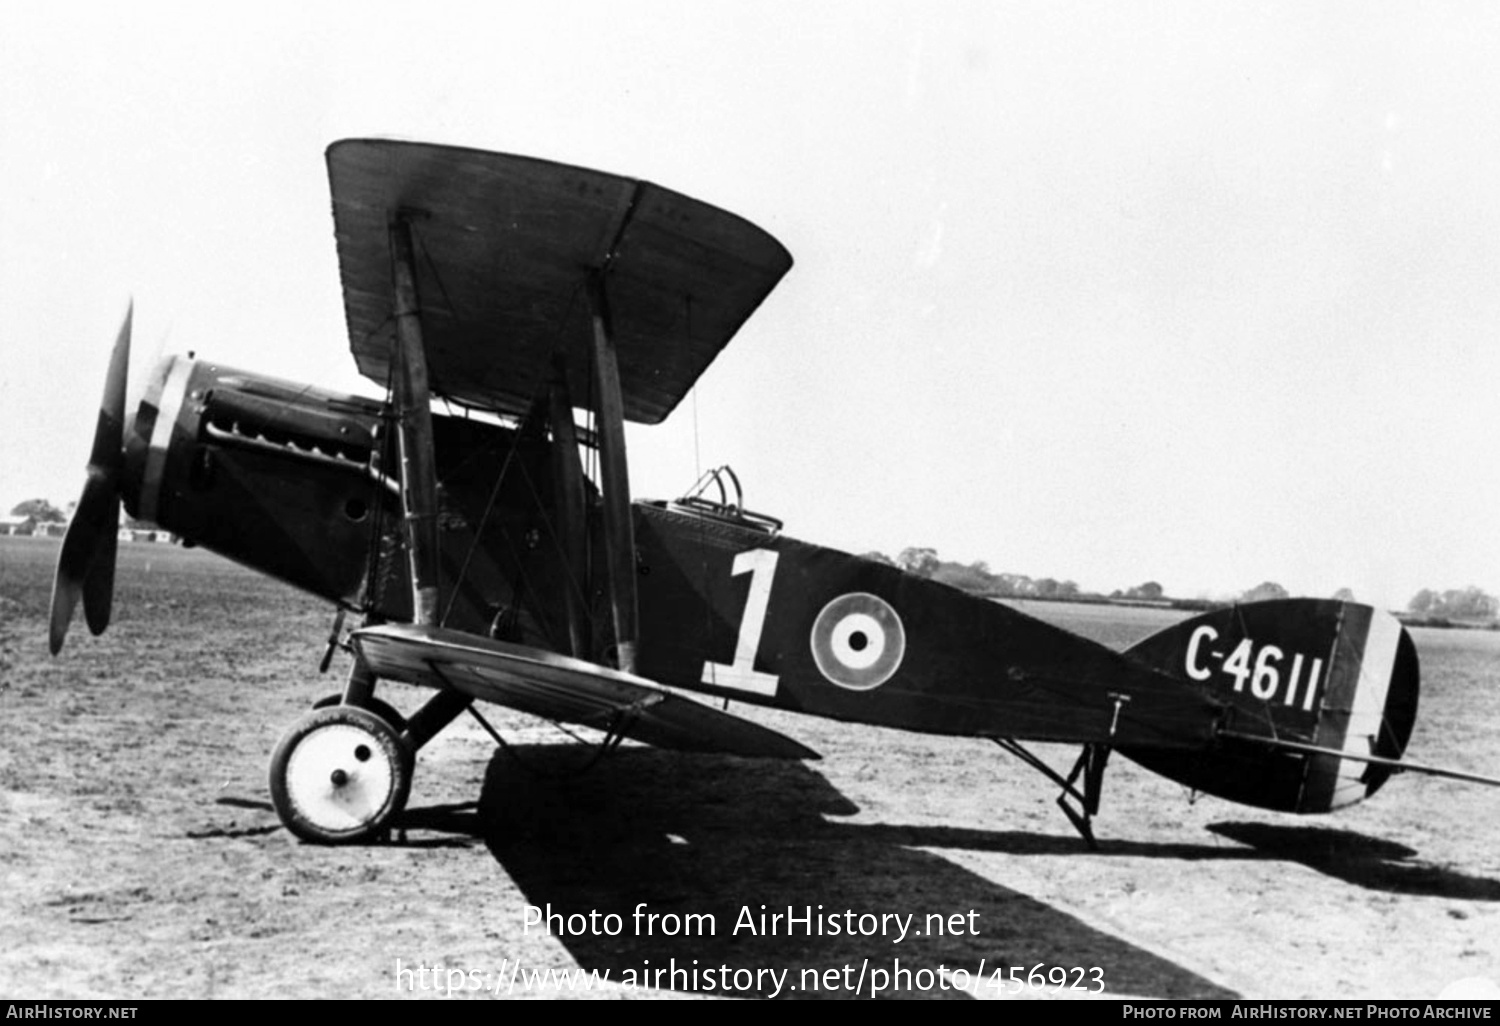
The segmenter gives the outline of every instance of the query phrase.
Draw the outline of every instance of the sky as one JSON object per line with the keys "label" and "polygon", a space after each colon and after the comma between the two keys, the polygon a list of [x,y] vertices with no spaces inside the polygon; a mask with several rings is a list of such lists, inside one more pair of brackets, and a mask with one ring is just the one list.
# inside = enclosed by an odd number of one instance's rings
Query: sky
{"label": "sky", "polygon": [[784,519],[788,535],[857,553],[932,546],[942,558],[1109,591],[1155,579],[1175,596],[1231,597],[1268,579],[1314,597],[1348,586],[1362,600],[1400,609],[1419,588],[1500,587],[1500,466],[1494,456],[1500,313],[1500,7],[1487,3],[564,2],[455,4],[263,4],[227,13],[202,5],[8,4],[0,72],[0,507],[40,495],[61,505],[79,494],[110,344],[133,298],[136,383],[162,354],[189,350],[231,366],[372,395],[347,351],[323,151],[339,137],[386,136],[517,153],[639,177],[738,213],[774,234],[795,256],[794,268],[664,425],[629,429],[632,486],[637,496],[676,497],[707,467],[730,464],[744,483],[746,505]]}

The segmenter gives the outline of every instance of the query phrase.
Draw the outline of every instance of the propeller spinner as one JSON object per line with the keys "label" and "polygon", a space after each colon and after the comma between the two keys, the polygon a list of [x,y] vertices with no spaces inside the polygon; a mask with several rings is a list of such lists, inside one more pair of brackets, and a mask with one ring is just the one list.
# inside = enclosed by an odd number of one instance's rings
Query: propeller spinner
{"label": "propeller spinner", "polygon": [[83,492],[61,547],[51,599],[49,646],[53,656],[60,651],[79,597],[83,599],[85,619],[92,634],[99,635],[108,625],[111,612],[120,507],[120,480],[124,462],[123,439],[130,340],[134,304],[130,304],[112,352]]}

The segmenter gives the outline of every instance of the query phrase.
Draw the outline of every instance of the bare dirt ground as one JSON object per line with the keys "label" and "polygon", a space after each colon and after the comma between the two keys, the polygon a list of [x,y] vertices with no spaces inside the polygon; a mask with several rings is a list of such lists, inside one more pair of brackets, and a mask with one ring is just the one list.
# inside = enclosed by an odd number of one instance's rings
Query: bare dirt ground
{"label": "bare dirt ground", "polygon": [[[77,623],[61,658],[47,656],[45,618],[55,540],[0,539],[0,924],[0,994],[14,998],[401,997],[486,985],[519,995],[586,996],[559,983],[527,985],[527,974],[552,968],[610,975],[587,996],[845,996],[863,971],[862,994],[898,965],[911,975],[887,977],[901,996],[1006,998],[989,975],[997,965],[1075,969],[1065,981],[1113,997],[1424,998],[1465,979],[1500,981],[1500,855],[1496,791],[1442,780],[1400,776],[1372,801],[1331,818],[1297,819],[1201,799],[1118,758],[1106,778],[1100,853],[1088,853],[1053,803],[1054,787],[990,745],[855,727],[737,707],[822,751],[822,762],[786,764],[625,748],[592,772],[577,773],[591,755],[552,726],[494,709],[491,719],[512,743],[501,751],[470,721],[457,723],[421,754],[404,828],[390,843],[343,849],[302,845],[280,827],[266,794],[266,761],[279,736],[317,697],[340,689],[344,656],[325,680],[314,679],[331,612],[285,588],[202,553],[151,545],[123,545],[113,628],[94,639]],[[1500,774],[1500,634],[1419,631],[1425,688],[1412,758]],[[937,936],[765,936],[734,928],[742,909],[866,915],[959,915],[964,930]],[[1162,613],[1055,606],[1031,610],[1120,646],[1162,625]],[[557,937],[526,925],[526,907],[595,917],[596,927]],[[712,935],[664,935],[692,914],[715,917]],[[662,917],[648,933],[631,918],[640,905]],[[421,696],[391,688],[385,695],[408,711]],[[622,917],[617,936],[604,932],[611,912]],[[1062,769],[1071,753],[1048,751]]]}

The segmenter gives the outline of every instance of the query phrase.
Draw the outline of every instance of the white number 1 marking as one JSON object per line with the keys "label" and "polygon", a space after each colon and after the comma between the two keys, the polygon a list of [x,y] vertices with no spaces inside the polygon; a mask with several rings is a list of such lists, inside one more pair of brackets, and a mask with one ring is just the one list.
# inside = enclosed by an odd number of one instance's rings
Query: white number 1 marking
{"label": "white number 1 marking", "polygon": [[739,553],[734,559],[731,574],[737,576],[748,573],[752,576],[732,665],[705,661],[701,678],[702,683],[769,696],[776,694],[779,679],[778,675],[755,671],[754,663],[764,625],[773,577],[779,554],[773,550],[757,549]]}

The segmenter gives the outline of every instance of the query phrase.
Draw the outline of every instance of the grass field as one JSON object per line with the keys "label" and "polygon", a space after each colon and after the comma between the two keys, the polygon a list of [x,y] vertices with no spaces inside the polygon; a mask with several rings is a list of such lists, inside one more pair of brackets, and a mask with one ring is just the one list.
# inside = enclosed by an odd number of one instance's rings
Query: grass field
{"label": "grass field", "polygon": [[[332,610],[202,551],[143,544],[122,546],[113,627],[95,639],[77,622],[61,657],[46,655],[46,611],[56,540],[0,537],[0,871],[0,993],[10,997],[429,997],[420,985],[477,984],[512,971],[583,970],[611,976],[589,996],[846,996],[856,973],[908,969],[907,996],[999,998],[989,973],[997,966],[1061,967],[1091,992],[1097,968],[1107,996],[1430,998],[1464,978],[1500,982],[1500,791],[1441,780],[1398,776],[1374,800],[1332,817],[1298,819],[1201,799],[1120,759],[1106,778],[1098,854],[1086,851],[1053,803],[1053,786],[990,746],[736,708],[819,749],[822,762],[784,764],[626,748],[594,772],[579,773],[590,755],[550,725],[494,709],[492,719],[512,745],[500,752],[473,723],[459,722],[422,752],[404,828],[391,843],[336,850],[299,844],[280,827],[266,797],[265,762],[278,737],[315,698],[339,690],[346,656],[325,680],[315,680]],[[1414,631],[1424,670],[1422,706],[1410,758],[1500,775],[1500,633]],[[966,927],[922,936],[763,935],[732,927],[761,908],[945,917]],[[1156,610],[1029,604],[1022,609],[1121,648],[1175,618]],[[526,907],[623,919],[619,933],[587,928],[560,937],[526,926]],[[713,916],[713,933],[668,935],[673,916]],[[515,995],[585,993],[516,976]],[[673,966],[685,972],[652,990],[630,985]],[[630,918],[640,905],[662,917],[645,933]],[[419,696],[392,688],[387,697],[408,710]],[[1072,753],[1043,749],[1060,768]],[[750,975],[701,976],[722,966]]]}

